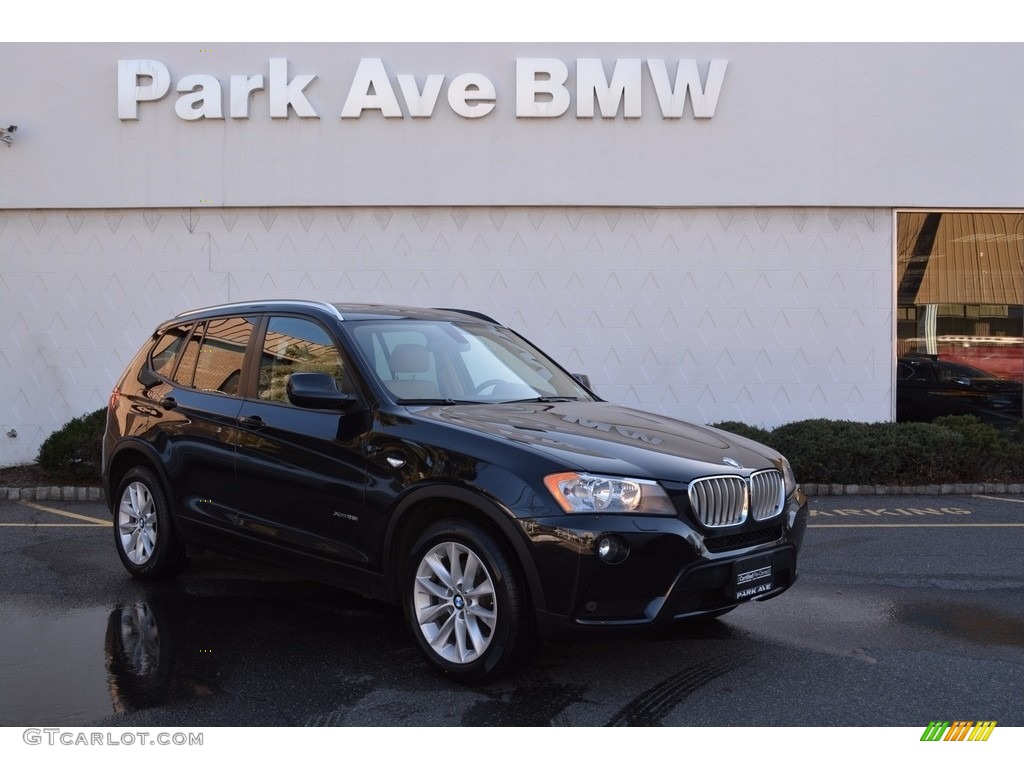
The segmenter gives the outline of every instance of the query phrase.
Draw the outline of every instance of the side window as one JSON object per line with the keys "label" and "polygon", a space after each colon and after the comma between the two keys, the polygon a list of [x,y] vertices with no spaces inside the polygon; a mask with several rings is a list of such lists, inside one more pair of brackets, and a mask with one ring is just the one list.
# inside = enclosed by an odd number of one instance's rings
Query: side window
{"label": "side window", "polygon": [[186,342],[179,355],[179,361],[173,376],[174,382],[185,387],[192,388],[200,345],[205,328],[205,323],[198,323],[193,332]]}
{"label": "side window", "polygon": [[306,319],[290,317],[270,317],[261,355],[258,388],[258,399],[286,403],[287,399],[286,388],[288,375],[298,372],[313,372],[328,373],[337,379],[339,390],[346,391],[343,362],[333,342],[325,330],[315,322]]}
{"label": "side window", "polygon": [[150,355],[150,367],[157,374],[165,378],[170,378],[178,361],[182,349],[192,327],[191,323],[169,328],[157,341]]}
{"label": "side window", "polygon": [[196,389],[218,392],[231,395],[237,395],[246,347],[253,330],[253,324],[249,319],[241,317],[232,317],[208,321],[206,325],[205,333],[198,352],[193,384]]}

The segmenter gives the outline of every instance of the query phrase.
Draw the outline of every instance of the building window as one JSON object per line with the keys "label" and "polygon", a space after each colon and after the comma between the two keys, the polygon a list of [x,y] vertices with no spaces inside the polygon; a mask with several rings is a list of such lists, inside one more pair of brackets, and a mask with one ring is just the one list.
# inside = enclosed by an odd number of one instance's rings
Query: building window
{"label": "building window", "polygon": [[926,212],[914,211],[897,213],[896,251],[897,281],[897,385],[896,420],[930,421],[941,415],[972,414],[997,426],[1013,427],[1022,418],[1022,383],[1024,379],[1024,212]]}

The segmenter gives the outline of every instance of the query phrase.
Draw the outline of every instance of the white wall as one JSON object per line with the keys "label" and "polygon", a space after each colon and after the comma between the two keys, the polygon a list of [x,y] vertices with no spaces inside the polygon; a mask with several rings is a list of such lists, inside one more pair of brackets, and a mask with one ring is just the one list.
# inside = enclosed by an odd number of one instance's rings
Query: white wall
{"label": "white wall", "polygon": [[441,207],[34,210],[0,210],[0,466],[33,461],[41,441],[68,419],[103,406],[116,377],[154,325],[182,309],[232,300],[289,297],[477,308],[515,327],[574,371],[588,372],[604,398],[701,422],[735,419],[770,426],[812,416],[875,421],[892,417],[892,212],[885,209],[714,208]]}
{"label": "white wall", "polygon": [[[1024,44],[525,43],[498,44],[140,43],[0,44],[0,126],[19,125],[12,148],[0,147],[0,209],[337,205],[696,206],[1019,207],[1024,199]],[[533,57],[565,61],[571,90],[578,79],[577,59],[599,58],[609,75],[616,61],[635,58],[642,62],[641,118],[627,119],[621,105],[615,117],[577,118],[575,95],[568,113],[558,118],[516,118],[516,60]],[[229,115],[231,76],[269,76],[273,58],[287,59],[289,79],[316,74],[304,93],[319,118],[271,118],[269,89],[253,94],[249,119],[182,120],[175,111],[177,83],[188,75],[206,74],[221,84],[224,114]],[[339,117],[362,58],[381,58],[394,91],[400,74],[414,75],[420,89],[430,73],[446,76],[432,117],[385,118],[376,110],[346,121]],[[697,60],[705,78],[711,59],[729,61],[714,118],[696,120],[689,104],[680,119],[663,119],[649,73],[651,59],[663,59],[673,75],[678,60]],[[124,59],[158,60],[169,69],[170,93],[159,101],[140,104],[137,121],[118,118],[117,61]],[[494,111],[478,120],[458,116],[447,106],[447,87],[464,72],[486,75],[496,90]]]}

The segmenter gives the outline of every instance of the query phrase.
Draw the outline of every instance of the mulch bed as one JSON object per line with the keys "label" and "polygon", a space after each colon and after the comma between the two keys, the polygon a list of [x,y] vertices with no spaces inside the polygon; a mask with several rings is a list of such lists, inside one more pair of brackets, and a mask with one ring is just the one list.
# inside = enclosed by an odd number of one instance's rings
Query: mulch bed
{"label": "mulch bed", "polygon": [[53,486],[99,486],[100,478],[87,475],[65,475],[46,472],[36,464],[0,468],[0,487],[30,487]]}

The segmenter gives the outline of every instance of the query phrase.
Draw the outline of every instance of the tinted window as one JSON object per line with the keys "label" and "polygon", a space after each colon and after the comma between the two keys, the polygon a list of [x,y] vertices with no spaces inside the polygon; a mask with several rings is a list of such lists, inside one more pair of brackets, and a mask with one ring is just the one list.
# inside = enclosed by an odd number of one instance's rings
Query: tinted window
{"label": "tinted window", "polygon": [[221,392],[232,395],[238,394],[238,389],[246,347],[253,330],[253,323],[245,318],[234,317],[208,321],[204,336],[199,347],[193,383],[196,389]]}
{"label": "tinted window", "polygon": [[538,397],[567,397],[577,399],[590,399],[589,394],[540,352],[506,329],[486,324],[404,320],[354,323],[354,338],[381,382],[400,402],[438,398],[478,402],[497,402]]}
{"label": "tinted window", "polygon": [[169,328],[157,341],[153,348],[150,358],[150,365],[153,371],[163,377],[169,378],[173,372],[183,346],[192,327],[191,323]]}
{"label": "tinted window", "polygon": [[286,386],[289,374],[300,372],[313,372],[328,373],[336,378],[340,390],[345,391],[344,368],[341,358],[331,338],[321,326],[307,319],[287,317],[271,317],[263,344],[259,374],[258,397],[263,400],[287,402]]}
{"label": "tinted window", "polygon": [[175,383],[185,387],[192,387],[200,345],[205,328],[205,323],[199,323],[180,351],[178,363],[173,376]]}

